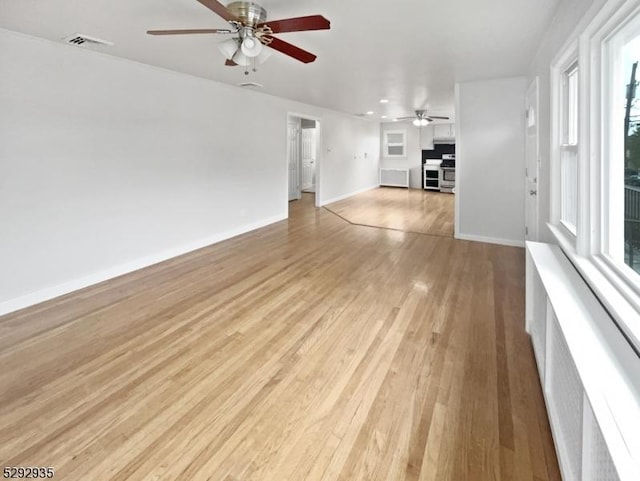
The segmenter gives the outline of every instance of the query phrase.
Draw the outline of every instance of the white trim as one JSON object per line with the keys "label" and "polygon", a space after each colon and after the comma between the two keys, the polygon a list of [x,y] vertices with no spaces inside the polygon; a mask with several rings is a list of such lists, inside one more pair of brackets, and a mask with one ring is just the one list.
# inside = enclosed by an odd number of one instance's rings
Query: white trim
{"label": "white trim", "polygon": [[530,240],[537,241],[540,237],[540,215],[539,213],[540,183],[540,98],[539,77],[535,76],[527,88],[526,97],[527,119],[525,127],[525,145],[528,146],[530,124],[529,99],[531,92],[535,93],[534,118],[534,123],[536,135],[535,142],[535,175],[533,175],[535,187],[537,193],[533,197],[533,201],[535,205],[535,219],[528,219],[529,205],[531,195],[528,193],[529,187],[528,183],[532,176],[528,169],[528,152],[525,152],[525,164],[526,170],[524,182],[525,196],[525,228],[532,227],[526,223],[533,223],[535,230],[535,238],[531,237],[531,232],[527,231],[525,236],[526,240]]}
{"label": "white trim", "polygon": [[502,245],[506,246],[521,247],[525,246],[525,240],[516,240],[500,238],[488,237],[469,234],[455,233],[454,238],[461,240],[465,240],[479,242]]}
{"label": "white trim", "polygon": [[[396,159],[407,158],[408,153],[407,136],[407,129],[397,129],[395,130],[387,130],[383,131],[383,157],[385,158]],[[390,145],[399,145],[396,143],[388,143],[388,134],[401,134],[403,139],[402,141],[403,153],[400,155],[393,155],[388,153],[388,149]]]}
{"label": "white trim", "polygon": [[138,270],[220,242],[283,220],[287,219],[289,213],[286,212],[246,225],[217,234],[154,254],[90,274],[81,278],[75,279],[0,303],[0,316],[82,289],[119,276],[133,272]]}
{"label": "white trim", "polygon": [[[456,120],[455,124],[456,136],[456,178],[461,179],[461,166],[463,169],[464,159],[464,144],[461,136],[460,121]],[[456,183],[454,201],[454,238],[458,238],[460,234],[460,201],[462,193],[459,180]],[[461,111],[460,106],[460,96],[459,83],[455,83],[455,113],[456,119],[458,119]]]}
{"label": "white trim", "polygon": [[[571,149],[576,147],[563,145],[564,140],[566,103],[564,81],[567,71],[573,68],[578,68],[578,93],[579,97],[578,118],[579,125],[584,112],[581,108],[580,101],[583,90],[582,82],[585,76],[582,70],[582,60],[579,56],[578,44],[577,39],[571,37],[551,63],[550,95],[551,99],[550,154],[550,220],[552,224],[557,225],[561,223],[563,201],[561,179],[562,153],[563,147]],[[580,224],[580,220],[579,184],[577,190],[578,197],[576,217],[576,224]],[[584,144],[582,134],[579,128],[578,135],[578,150]],[[573,237],[573,245],[577,242],[575,234],[571,233]],[[578,158],[578,168],[577,179],[580,175],[580,167]]]}
{"label": "white trim", "polygon": [[[322,179],[323,153],[322,142],[323,132],[322,127],[323,121],[323,117],[293,112],[287,112],[287,127],[291,118],[295,118],[313,120],[316,122],[316,130],[317,128],[316,139],[317,143],[316,148],[316,164],[315,168],[316,174],[315,197],[315,206],[320,208],[323,189]],[[288,195],[288,155],[287,157],[287,197]],[[288,139],[286,136],[285,139],[288,149]]]}
{"label": "white trim", "polygon": [[624,322],[617,322],[618,326],[635,346],[640,346],[640,308],[633,290],[620,279],[605,259],[599,256],[588,257],[579,255],[576,250],[569,242],[566,235],[556,226],[548,224],[548,228],[556,239],[565,254],[615,320],[624,320]]}
{"label": "white trim", "polygon": [[[577,242],[572,246],[568,241],[568,237],[557,224],[557,219],[552,216],[550,230],[574,265],[605,306],[619,327],[636,347],[640,349],[640,290],[636,273],[630,276],[622,266],[608,258],[606,240],[609,230],[608,194],[611,181],[606,159],[610,158],[609,146],[611,111],[609,104],[611,51],[610,47],[614,37],[627,28],[631,19],[640,12],[640,0],[609,0],[586,27],[579,37],[580,87],[580,106],[581,110],[579,148],[579,212],[577,230]],[[557,111],[557,103],[552,103],[552,111]]]}
{"label": "white trim", "polygon": [[371,186],[360,189],[356,191],[332,198],[331,199],[323,200],[320,206],[324,206],[345,199],[374,189],[378,189],[380,186],[376,184]]}

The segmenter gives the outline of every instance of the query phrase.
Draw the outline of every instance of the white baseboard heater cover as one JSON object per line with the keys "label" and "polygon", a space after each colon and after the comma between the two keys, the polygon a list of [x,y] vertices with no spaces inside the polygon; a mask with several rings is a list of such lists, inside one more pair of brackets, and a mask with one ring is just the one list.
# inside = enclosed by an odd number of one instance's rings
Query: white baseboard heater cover
{"label": "white baseboard heater cover", "polygon": [[640,481],[640,358],[615,326],[612,320],[574,267],[557,246],[527,241],[526,265],[526,328],[531,336],[557,454],[564,481]]}
{"label": "white baseboard heater cover", "polygon": [[381,168],[379,176],[380,178],[380,186],[409,187],[409,169],[385,168]]}

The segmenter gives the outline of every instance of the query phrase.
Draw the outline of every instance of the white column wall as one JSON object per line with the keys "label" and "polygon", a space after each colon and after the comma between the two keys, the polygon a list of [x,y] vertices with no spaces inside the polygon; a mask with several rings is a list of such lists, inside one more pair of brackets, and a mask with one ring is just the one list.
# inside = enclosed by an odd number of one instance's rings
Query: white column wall
{"label": "white column wall", "polygon": [[525,110],[526,79],[521,77],[461,83],[456,85],[456,117],[457,121],[456,162],[456,238],[474,240],[509,245],[524,246],[524,238]]}

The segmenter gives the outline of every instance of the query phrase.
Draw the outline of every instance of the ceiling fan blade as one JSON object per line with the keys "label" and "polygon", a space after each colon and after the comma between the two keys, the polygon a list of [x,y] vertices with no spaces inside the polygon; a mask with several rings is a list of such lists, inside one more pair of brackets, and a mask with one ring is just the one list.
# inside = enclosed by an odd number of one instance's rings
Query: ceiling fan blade
{"label": "ceiling fan blade", "polygon": [[215,0],[196,0],[200,3],[221,17],[225,20],[230,22],[232,21],[236,22],[240,22],[239,18],[231,14],[223,4]]}
{"label": "ceiling fan blade", "polygon": [[256,26],[259,28],[264,27],[270,28],[273,33],[278,33],[330,29],[330,21],[320,15],[313,15],[309,16],[300,17],[264,22]]}
{"label": "ceiling fan blade", "polygon": [[232,60],[230,59],[226,59],[225,62],[225,66],[237,66],[238,64]]}
{"label": "ceiling fan blade", "polygon": [[311,53],[275,37],[270,36],[265,39],[268,46],[303,63],[311,63],[318,57]]}
{"label": "ceiling fan blade", "polygon": [[196,34],[208,34],[227,33],[231,33],[231,30],[225,29],[173,29],[171,30],[148,30],[146,33],[150,35],[173,35]]}
{"label": "ceiling fan blade", "polygon": [[415,114],[414,116],[404,117],[400,117],[394,118],[397,120],[407,120],[414,119],[416,118]]}
{"label": "ceiling fan blade", "polygon": [[449,120],[449,117],[439,116],[426,116],[423,118],[434,120],[432,119],[436,119]]}

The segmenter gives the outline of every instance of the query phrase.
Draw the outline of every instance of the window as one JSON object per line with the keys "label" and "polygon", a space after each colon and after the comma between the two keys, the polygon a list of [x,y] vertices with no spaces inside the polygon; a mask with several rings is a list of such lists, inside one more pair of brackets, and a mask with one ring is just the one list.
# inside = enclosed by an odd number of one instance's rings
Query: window
{"label": "window", "polygon": [[603,157],[603,165],[606,171],[604,191],[606,204],[605,217],[604,250],[614,263],[624,270],[623,266],[629,267],[626,274],[634,278],[640,271],[640,106],[637,101],[637,68],[640,57],[640,14],[624,28],[611,37],[607,44],[607,61],[603,70],[608,79],[608,88],[603,93],[603,99],[609,110],[608,121],[605,127],[606,143],[607,147]]}
{"label": "window", "polygon": [[570,67],[563,72],[561,89],[562,105],[562,127],[560,151],[560,220],[572,235],[576,235],[577,215],[578,154],[578,65],[575,61]]}
{"label": "window", "polygon": [[384,133],[384,157],[406,157],[405,149],[406,150],[406,131],[388,131]]}
{"label": "window", "polygon": [[640,350],[640,108],[638,83],[640,55],[640,0],[608,0],[552,64],[552,111],[551,216],[550,228],[560,245],[611,315],[615,322],[635,348]]}

